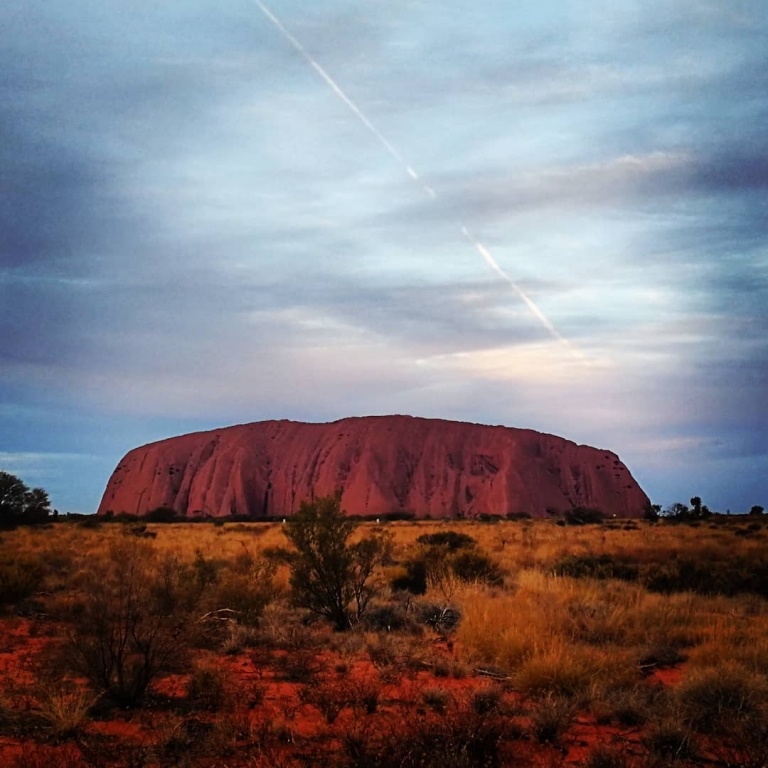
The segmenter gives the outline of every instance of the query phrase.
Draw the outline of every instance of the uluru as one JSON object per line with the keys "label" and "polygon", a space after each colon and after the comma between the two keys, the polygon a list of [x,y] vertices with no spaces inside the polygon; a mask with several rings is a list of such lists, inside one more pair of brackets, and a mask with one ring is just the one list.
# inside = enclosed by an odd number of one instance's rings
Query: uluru
{"label": "uluru", "polygon": [[530,430],[397,415],[349,418],[329,423],[306,423],[283,420],[263,421],[174,437],[135,448],[121,460],[111,476],[98,511],[142,515],[159,508],[172,508],[178,515],[192,517],[220,516],[281,517],[295,513],[303,500],[339,493],[346,513],[368,517],[407,512],[418,517],[450,518],[523,513],[538,517],[562,513],[576,507],[591,507],[620,517],[638,516],[650,501],[616,453]]}

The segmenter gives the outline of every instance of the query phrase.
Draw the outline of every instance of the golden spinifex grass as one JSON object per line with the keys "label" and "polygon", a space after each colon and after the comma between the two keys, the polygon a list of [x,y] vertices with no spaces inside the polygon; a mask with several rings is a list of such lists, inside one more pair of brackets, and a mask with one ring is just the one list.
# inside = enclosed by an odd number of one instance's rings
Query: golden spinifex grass
{"label": "golden spinifex grass", "polygon": [[[0,631],[11,637],[13,622],[26,621],[40,639],[29,643],[24,668],[36,679],[27,696],[32,717],[25,726],[35,739],[72,738],[89,730],[91,704],[100,690],[84,688],[69,659],[62,659],[59,637],[100,639],[99,626],[84,627],[94,595],[109,601],[119,584],[102,593],[95,586],[110,584],[131,552],[136,551],[154,602],[162,614],[174,610],[165,632],[184,684],[177,685],[186,707],[169,745],[156,741],[152,750],[223,750],[236,754],[247,744],[278,762],[298,743],[300,729],[291,728],[289,738],[261,730],[262,715],[315,718],[312,750],[324,740],[385,758],[391,746],[379,744],[389,722],[401,723],[416,713],[445,728],[471,711],[481,718],[519,717],[515,738],[502,728],[485,746],[496,751],[497,739],[527,738],[538,748],[567,749],[575,723],[590,717],[598,726],[641,729],[634,746],[651,761],[703,751],[744,762],[746,734],[757,734],[768,717],[768,604],[758,576],[765,565],[768,528],[749,520],[724,520],[695,526],[617,522],[579,527],[563,526],[553,521],[428,521],[361,524],[352,541],[386,529],[392,536],[391,560],[374,575],[379,594],[350,631],[335,633],[321,622],[312,623],[290,598],[289,566],[270,554],[288,544],[281,523],[57,525],[2,532],[0,541]],[[392,581],[410,578],[409,563],[432,564],[449,550],[434,535],[454,531],[472,538],[468,549],[479,557],[459,559],[454,551],[423,580],[425,595],[393,591]],[[205,746],[193,745],[194,722],[184,717],[221,719]],[[375,720],[371,743],[358,743],[365,733],[350,734],[350,721],[364,716]],[[479,561],[493,560],[494,572],[451,569],[444,565]],[[751,765],[768,756],[768,736],[751,740]],[[152,679],[148,699],[167,673],[161,667]],[[0,705],[0,731],[11,722]],[[58,674],[63,687],[50,687]],[[704,734],[717,734],[714,746]]]}

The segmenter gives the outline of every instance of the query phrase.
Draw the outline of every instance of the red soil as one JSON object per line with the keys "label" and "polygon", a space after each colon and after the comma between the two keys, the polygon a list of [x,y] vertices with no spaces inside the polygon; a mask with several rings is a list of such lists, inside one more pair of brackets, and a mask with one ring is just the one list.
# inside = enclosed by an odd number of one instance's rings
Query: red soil
{"label": "red soil", "polygon": [[[405,670],[382,681],[379,670],[366,658],[346,660],[326,651],[315,658],[324,670],[312,686],[317,687],[320,680],[344,693],[361,683],[374,682],[379,689],[378,709],[372,714],[363,714],[360,709],[345,708],[329,723],[318,708],[301,695],[304,685],[281,678],[280,652],[259,650],[224,657],[201,652],[200,657],[226,671],[239,693],[225,716],[237,720],[239,732],[250,731],[250,738],[237,737],[237,748],[226,758],[226,766],[268,766],[284,760],[286,765],[304,765],[341,748],[343,735],[352,728],[366,728],[376,734],[397,734],[410,724],[437,718],[423,698],[428,689],[443,689],[454,702],[469,702],[473,692],[493,684],[486,678],[472,675],[464,678],[436,677],[431,670]],[[164,734],[179,728],[182,719],[216,723],[224,713],[177,710],[162,701],[183,702],[189,676],[172,674],[158,681],[146,706],[130,712],[111,710],[107,719],[88,719],[76,743],[37,745],[27,740],[0,737],[0,766],[75,768],[78,764],[79,746],[106,740],[125,749],[153,745]],[[593,748],[600,745],[616,745],[625,755],[642,754],[640,729],[597,724],[590,715],[580,715],[557,747],[539,744],[528,736],[507,744],[509,764],[524,766],[567,764],[582,765]],[[40,623],[23,619],[0,619],[0,667],[5,681],[15,681],[18,687],[32,683],[30,664],[54,639],[40,634]],[[652,685],[675,685],[681,677],[680,669],[656,670],[645,683]],[[253,738],[267,726],[280,732],[267,748],[253,750]],[[516,710],[524,703],[519,694],[507,692],[502,695],[508,710]],[[260,694],[250,705],[245,694],[255,686]],[[435,642],[433,650],[451,657],[444,644]],[[221,760],[196,760],[199,765],[222,765]]]}

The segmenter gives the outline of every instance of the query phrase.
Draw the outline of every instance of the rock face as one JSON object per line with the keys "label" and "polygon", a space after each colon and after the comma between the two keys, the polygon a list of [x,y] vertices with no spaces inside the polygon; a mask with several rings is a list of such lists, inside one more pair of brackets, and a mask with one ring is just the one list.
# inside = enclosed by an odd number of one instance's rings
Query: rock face
{"label": "rock face", "polygon": [[575,506],[589,506],[617,516],[638,516],[649,500],[619,458],[613,452],[576,444],[566,439],[529,430],[400,416],[348,418],[327,424],[300,423],[284,420],[259,422],[171,438],[131,450],[121,461],[110,478],[98,512],[144,514],[159,507],[170,507],[185,516],[288,516],[297,510],[302,500],[341,492],[342,507],[350,514],[374,516],[406,511],[421,517],[453,517],[524,512],[534,516],[561,513]]}

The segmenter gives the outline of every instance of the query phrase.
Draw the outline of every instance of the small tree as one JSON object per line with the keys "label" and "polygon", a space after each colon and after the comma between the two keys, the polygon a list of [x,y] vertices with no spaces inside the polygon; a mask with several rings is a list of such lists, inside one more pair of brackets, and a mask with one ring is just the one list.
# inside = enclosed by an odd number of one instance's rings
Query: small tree
{"label": "small tree", "polygon": [[14,517],[22,514],[24,509],[24,502],[28,489],[25,483],[15,476],[4,471],[0,471],[0,522],[13,520]]}
{"label": "small tree", "polygon": [[643,518],[647,521],[655,523],[658,521],[661,511],[661,505],[649,503],[644,507],[643,514]]}
{"label": "small tree", "polygon": [[764,507],[759,505],[755,505],[751,507],[749,514],[754,516],[758,516],[763,514],[764,512]]}
{"label": "small tree", "polygon": [[51,506],[48,494],[43,488],[37,487],[25,492],[24,501],[24,515],[28,523],[29,522],[45,521],[51,513]]}
{"label": "small tree", "polygon": [[298,513],[286,524],[285,534],[295,550],[283,554],[291,567],[290,583],[297,604],[332,621],[337,630],[346,630],[361,617],[375,592],[370,580],[377,565],[381,563],[388,551],[388,542],[384,536],[370,537],[350,545],[347,541],[358,525],[341,510],[339,498],[323,497],[310,502],[303,502]]}
{"label": "small tree", "polygon": [[688,506],[680,502],[676,502],[663,510],[662,515],[670,521],[679,522],[683,522],[689,520],[691,516],[691,512]]}
{"label": "small tree", "polygon": [[691,507],[691,517],[696,520],[705,519],[707,518],[712,514],[706,505],[702,505],[701,497],[695,496],[690,499]]}
{"label": "small tree", "polygon": [[46,491],[41,488],[34,488],[30,490],[24,482],[17,477],[4,471],[0,471],[0,525],[15,525],[20,522],[33,523],[45,521],[51,512],[50,500]]}

